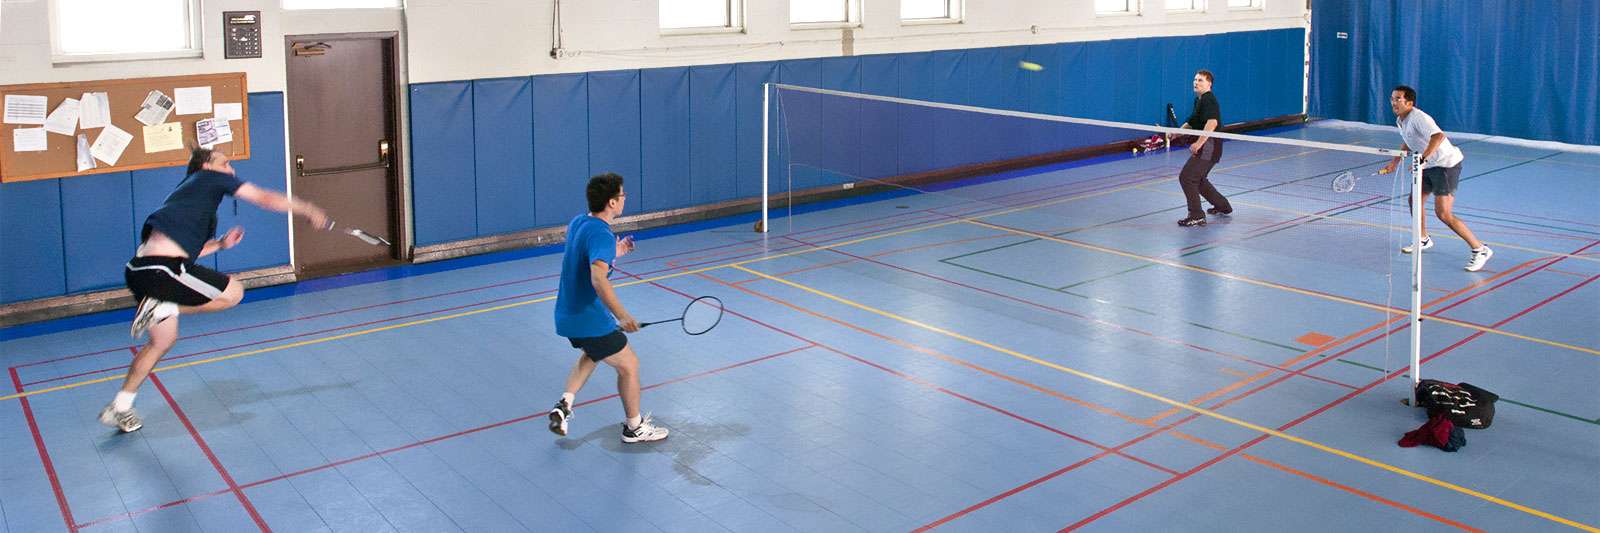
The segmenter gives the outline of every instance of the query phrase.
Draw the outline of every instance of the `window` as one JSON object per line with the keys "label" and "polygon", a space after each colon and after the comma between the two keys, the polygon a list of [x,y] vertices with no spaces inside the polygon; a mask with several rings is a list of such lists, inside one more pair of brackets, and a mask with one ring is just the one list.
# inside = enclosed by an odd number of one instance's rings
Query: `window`
{"label": "window", "polygon": [[1095,0],[1095,9],[1097,14],[1104,15],[1129,15],[1138,13],[1138,0]]}
{"label": "window", "polygon": [[286,10],[340,9],[383,8],[402,8],[402,0],[282,0],[282,7]]}
{"label": "window", "polygon": [[1228,0],[1228,8],[1238,10],[1257,9],[1263,9],[1263,0]]}
{"label": "window", "polygon": [[961,14],[959,0],[901,0],[901,20],[924,20],[959,19]]}
{"label": "window", "polygon": [[200,30],[201,18],[198,0],[148,0],[137,2],[122,0],[51,0],[53,56],[56,61],[92,61],[114,59],[142,59],[184,57],[198,57],[202,56]]}
{"label": "window", "polygon": [[742,24],[739,12],[741,0],[659,0],[659,13],[660,27],[665,30],[697,28],[738,28]]}
{"label": "window", "polygon": [[856,22],[854,0],[790,0],[790,24],[846,24]]}
{"label": "window", "polygon": [[1203,0],[1165,0],[1165,6],[1167,11],[1198,11],[1202,9],[1202,4]]}

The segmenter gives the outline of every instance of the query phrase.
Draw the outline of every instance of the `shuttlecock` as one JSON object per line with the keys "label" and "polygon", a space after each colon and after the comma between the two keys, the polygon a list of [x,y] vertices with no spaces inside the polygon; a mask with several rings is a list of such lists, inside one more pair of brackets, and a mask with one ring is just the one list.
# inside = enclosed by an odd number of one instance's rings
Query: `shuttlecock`
{"label": "shuttlecock", "polygon": [[1021,61],[1018,66],[1024,70],[1035,71],[1040,71],[1044,69],[1041,65],[1034,63],[1025,61]]}

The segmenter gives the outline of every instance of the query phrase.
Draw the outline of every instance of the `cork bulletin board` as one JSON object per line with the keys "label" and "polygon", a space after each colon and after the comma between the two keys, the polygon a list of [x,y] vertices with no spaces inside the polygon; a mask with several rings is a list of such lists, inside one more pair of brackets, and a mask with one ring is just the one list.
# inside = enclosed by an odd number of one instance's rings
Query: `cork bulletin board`
{"label": "cork bulletin board", "polygon": [[[235,109],[239,118],[225,117],[233,140],[216,144],[213,148],[236,160],[250,157],[248,91],[244,72],[202,75],[0,86],[0,105],[5,105],[8,117],[25,115],[27,111],[36,111],[40,96],[45,99],[45,113],[53,112],[68,98],[81,100],[85,93],[104,93],[108,105],[96,107],[108,110],[106,121],[131,137],[114,164],[96,158],[94,169],[78,171],[78,134],[84,134],[92,146],[107,128],[101,127],[85,128],[74,122],[72,136],[45,131],[42,151],[18,151],[19,134],[22,142],[39,148],[38,131],[18,133],[19,129],[40,128],[39,124],[0,123],[0,182],[13,182],[112,172],[185,165],[189,157],[188,147],[199,145],[196,123],[216,117],[215,109]],[[182,148],[148,151],[145,141],[146,124],[137,119],[152,91],[160,91],[174,108],[158,125],[176,124],[182,137]],[[195,111],[202,100],[195,96],[207,93],[213,110],[201,113],[179,114],[181,110]],[[174,142],[174,135],[168,130],[167,144]],[[31,98],[9,98],[12,94]]]}

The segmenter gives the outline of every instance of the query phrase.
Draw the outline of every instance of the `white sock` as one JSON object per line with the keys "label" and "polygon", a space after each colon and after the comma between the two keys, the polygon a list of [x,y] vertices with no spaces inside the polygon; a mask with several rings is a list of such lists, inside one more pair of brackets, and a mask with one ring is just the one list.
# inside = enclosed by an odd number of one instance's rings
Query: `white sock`
{"label": "white sock", "polygon": [[562,395],[562,399],[567,402],[569,407],[575,404],[575,393],[565,393],[565,391]]}
{"label": "white sock", "polygon": [[137,392],[129,392],[119,391],[114,398],[112,403],[114,411],[121,412],[131,409]]}
{"label": "white sock", "polygon": [[633,416],[635,417],[628,418],[625,423],[627,428],[632,429],[637,429],[641,425],[642,421],[642,416]]}

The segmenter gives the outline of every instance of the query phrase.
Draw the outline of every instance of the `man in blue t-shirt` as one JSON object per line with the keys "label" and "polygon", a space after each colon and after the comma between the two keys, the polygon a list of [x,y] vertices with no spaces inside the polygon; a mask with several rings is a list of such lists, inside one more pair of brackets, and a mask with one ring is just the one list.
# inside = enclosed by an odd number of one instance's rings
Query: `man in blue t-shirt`
{"label": "man in blue t-shirt", "polygon": [[[1178,221],[1178,225],[1188,227],[1206,225],[1205,213],[1227,215],[1232,213],[1231,203],[1209,182],[1208,175],[1222,155],[1221,139],[1215,139],[1202,135],[1189,148],[1191,155],[1180,172],[1179,181],[1187,202],[1187,216]],[[1212,90],[1214,77],[1210,70],[1198,70],[1193,80],[1192,88],[1197,95],[1191,116],[1180,128],[1199,130],[1203,132],[1215,131],[1220,125],[1220,106]],[[1214,207],[1202,212],[1201,207],[1202,197]]]}
{"label": "man in blue t-shirt", "polygon": [[568,377],[562,397],[549,414],[549,429],[559,435],[566,435],[576,395],[601,361],[609,364],[618,372],[618,390],[626,416],[621,437],[626,444],[666,439],[670,430],[653,424],[648,414],[641,417],[639,408],[641,392],[637,356],[631,349],[624,333],[638,331],[639,323],[623,308],[608,278],[616,260],[635,248],[631,236],[619,240],[610,229],[610,222],[623,212],[626,196],[622,186],[623,178],[612,172],[591,177],[586,192],[589,212],[575,217],[567,227],[561,279],[554,314],[557,335],[568,338],[573,347],[582,350]]}
{"label": "man in blue t-shirt", "polygon": [[224,196],[230,195],[269,210],[302,215],[318,228],[328,227],[327,215],[314,204],[257,187],[237,178],[226,154],[203,148],[192,149],[186,175],[158,209],[146,219],[136,256],[125,265],[125,281],[139,303],[130,334],[136,338],[148,332],[149,340],[135,355],[120,391],[99,415],[100,421],[129,433],[142,428],[142,420],[132,408],[139,387],[157,363],[178,339],[177,315],[210,313],[233,307],[242,299],[242,285],[234,278],[197,264],[195,259],[235,245],[244,237],[242,227],[231,228],[223,238],[213,240],[218,222],[216,211]]}

